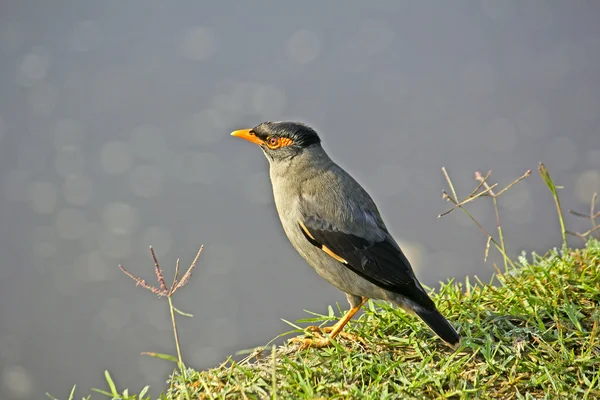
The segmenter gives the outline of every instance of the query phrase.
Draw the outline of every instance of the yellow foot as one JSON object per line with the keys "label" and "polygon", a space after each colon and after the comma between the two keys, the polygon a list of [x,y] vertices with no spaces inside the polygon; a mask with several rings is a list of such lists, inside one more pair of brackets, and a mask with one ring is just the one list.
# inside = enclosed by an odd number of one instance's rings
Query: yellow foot
{"label": "yellow foot", "polygon": [[[296,337],[289,340],[289,343],[300,344],[299,351],[309,348],[323,348],[331,345],[332,344],[329,338],[322,335],[326,333],[330,334],[334,329],[334,327],[330,327],[320,328],[316,326],[310,326],[305,329],[316,337],[310,338],[300,337]],[[363,338],[340,330],[334,337],[340,337],[351,342],[357,342],[365,346],[367,345]],[[346,350],[350,351],[351,349],[345,346],[343,346]]]}
{"label": "yellow foot", "polygon": [[[342,331],[339,331],[337,335],[338,336],[350,341],[355,342],[359,342],[364,345],[366,345],[365,341],[362,337]],[[317,326],[310,326],[305,329],[318,334],[323,333],[323,332],[329,334],[334,330],[335,326],[320,328]]]}
{"label": "yellow foot", "polygon": [[323,348],[331,345],[331,341],[327,338],[322,337],[316,338],[308,338],[296,337],[289,340],[292,343],[296,344],[300,343],[299,351],[309,348]]}

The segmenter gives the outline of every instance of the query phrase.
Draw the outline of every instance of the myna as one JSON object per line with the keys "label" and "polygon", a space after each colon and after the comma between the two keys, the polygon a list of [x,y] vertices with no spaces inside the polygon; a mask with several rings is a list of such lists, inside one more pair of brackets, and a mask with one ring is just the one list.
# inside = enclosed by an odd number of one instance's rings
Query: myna
{"label": "myna", "polygon": [[[375,203],[361,185],[331,159],[322,147],[320,138],[315,130],[304,124],[296,122],[264,122],[251,129],[236,130],[230,134],[257,144],[263,151],[270,164],[270,175],[276,208],[287,237],[297,251],[316,271],[321,277],[345,293],[351,308],[338,323],[323,330],[335,338],[369,298],[385,300],[419,316],[433,331],[449,344],[454,345],[459,343],[460,337],[452,326],[440,313],[416,277],[408,260],[386,227]],[[303,346],[323,347],[329,345],[329,338],[301,339]]]}

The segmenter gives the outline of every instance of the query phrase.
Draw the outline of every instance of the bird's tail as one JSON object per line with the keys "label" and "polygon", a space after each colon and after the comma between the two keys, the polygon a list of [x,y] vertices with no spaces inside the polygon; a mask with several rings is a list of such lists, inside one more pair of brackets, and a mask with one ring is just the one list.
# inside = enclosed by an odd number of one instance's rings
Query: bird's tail
{"label": "bird's tail", "polygon": [[460,341],[460,337],[456,331],[440,312],[435,309],[431,310],[421,309],[414,310],[425,323],[441,338],[452,346],[456,346]]}

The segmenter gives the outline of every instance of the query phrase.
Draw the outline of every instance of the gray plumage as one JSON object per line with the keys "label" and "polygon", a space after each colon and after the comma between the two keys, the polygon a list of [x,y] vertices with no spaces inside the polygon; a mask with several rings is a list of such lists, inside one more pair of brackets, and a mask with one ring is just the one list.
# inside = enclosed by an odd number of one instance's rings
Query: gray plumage
{"label": "gray plumage", "polygon": [[[389,301],[420,316],[441,338],[451,344],[457,344],[460,339],[455,330],[437,310],[434,304],[416,278],[409,262],[389,232],[373,200],[360,184],[330,158],[322,147],[315,131],[303,124],[290,122],[265,122],[250,130],[265,154],[270,163],[270,175],[276,207],[285,233],[296,250],[321,276],[334,286],[346,293],[349,302],[352,307],[360,306],[362,297]],[[287,138],[293,144],[272,149],[263,142],[272,137]]]}

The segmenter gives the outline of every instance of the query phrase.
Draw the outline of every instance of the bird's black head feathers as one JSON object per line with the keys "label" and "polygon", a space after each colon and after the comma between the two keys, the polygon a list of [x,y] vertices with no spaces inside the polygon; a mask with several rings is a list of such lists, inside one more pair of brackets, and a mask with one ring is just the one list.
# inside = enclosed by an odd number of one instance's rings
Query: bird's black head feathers
{"label": "bird's black head feathers", "polygon": [[262,123],[251,129],[251,131],[258,137],[263,140],[267,140],[267,138],[272,136],[290,139],[294,147],[303,149],[313,145],[317,145],[321,143],[321,141],[317,133],[311,128],[303,123],[286,121],[278,122],[267,121]]}

